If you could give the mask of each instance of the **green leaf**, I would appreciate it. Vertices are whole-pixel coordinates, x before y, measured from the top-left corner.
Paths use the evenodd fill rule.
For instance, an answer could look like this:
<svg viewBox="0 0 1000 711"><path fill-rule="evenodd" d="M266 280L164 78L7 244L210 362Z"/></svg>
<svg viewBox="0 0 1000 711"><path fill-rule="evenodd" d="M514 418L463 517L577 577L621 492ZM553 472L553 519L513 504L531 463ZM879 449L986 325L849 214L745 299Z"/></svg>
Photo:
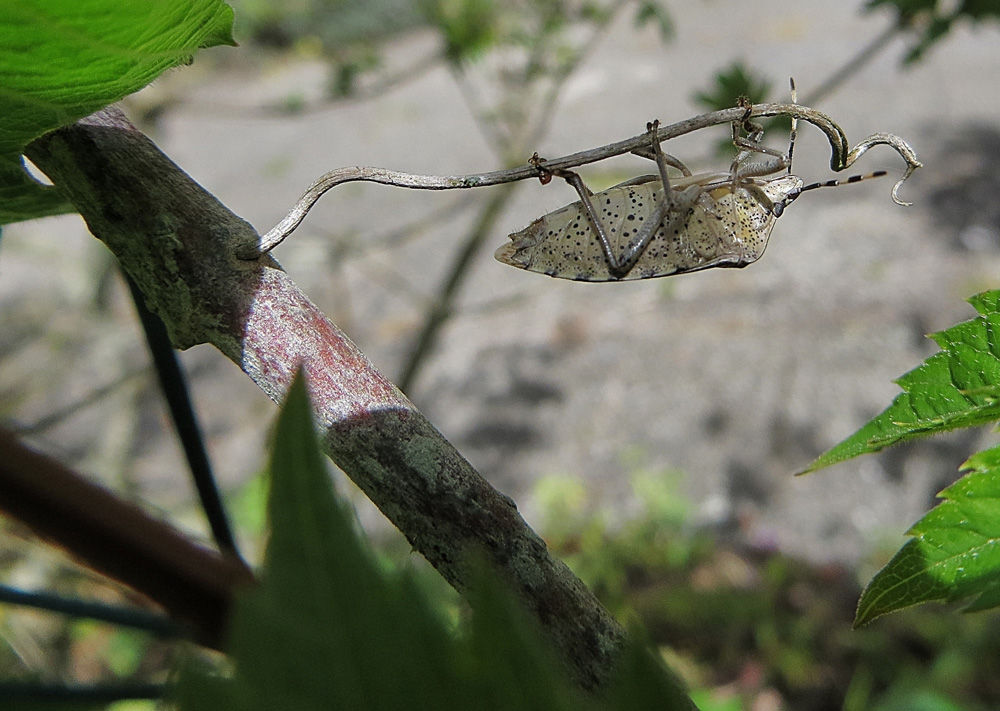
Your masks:
<svg viewBox="0 0 1000 711"><path fill-rule="evenodd" d="M635 23L637 27L642 28L648 24L652 24L657 27L662 40L667 40L672 38L674 34L674 28L672 20L668 11L658 0L642 0L639 4L636 10Z"/></svg>
<svg viewBox="0 0 1000 711"><path fill-rule="evenodd" d="M319 448L304 382L300 374L291 387L277 426L271 460L268 511L270 535L258 586L239 596L229 632L230 663L216 668L190 661L181 671L176 697L181 711L261 710L278 708L323 709L436 711L449 708L489 711L585 711L596 707L570 685L560 667L504 587L483 567L472 592L476 610L469 635L455 638L409 576L387 576L358 536L348 509L335 495ZM632 700L650 701L646 706L689 711L694 708L661 666L636 645L623 656L624 684L615 687L606 709L638 708Z"/></svg>
<svg viewBox="0 0 1000 711"><path fill-rule="evenodd" d="M757 74L741 62L733 62L729 67L718 72L714 78L714 86L710 92L698 92L695 96L695 101L710 111L722 110L733 107L741 96L749 98L752 103L761 103L765 101L770 91L770 82Z"/></svg>
<svg viewBox="0 0 1000 711"><path fill-rule="evenodd" d="M336 498L319 447L301 374L291 388L277 426L271 461L268 509L270 535L258 586L239 595L230 627L228 662L216 668L190 661L181 672L176 697L181 711L350 709L354 711L467 709L471 711L585 711L595 707L573 688L510 595L484 570L474 588L475 608L471 632L464 637L454 637L409 576L386 575L358 536L348 509ZM643 687L642 698L661 699L660 708L687 710L693 708L647 659L640 675L631 661L630 686Z"/></svg>
<svg viewBox="0 0 1000 711"><path fill-rule="evenodd" d="M498 35L499 9L494 0L425 0L425 7L429 20L438 27L445 44L444 51L445 57L456 66L461 66L480 57L496 43Z"/></svg>
<svg viewBox="0 0 1000 711"><path fill-rule="evenodd" d="M865 8L870 11L880 6L890 7L895 9L900 20L908 22L917 15L921 13L932 13L939 0L869 0Z"/></svg>
<svg viewBox="0 0 1000 711"><path fill-rule="evenodd" d="M929 601L952 602L971 599L966 611L989 609L1000 605L1000 446L973 455L961 468L971 472L939 494L943 501L907 532L912 538L870 582L859 603L855 626L865 625L878 616Z"/></svg>
<svg viewBox="0 0 1000 711"><path fill-rule="evenodd" d="M942 350L896 381L904 391L890 406L855 433L816 459L802 473L809 472L863 454L876 452L888 446L919 437L959 428L979 425L1000 420L1000 291L990 291L972 297L969 301L981 315L976 318L930 336Z"/></svg>
<svg viewBox="0 0 1000 711"><path fill-rule="evenodd" d="M766 101L771 91L771 85L769 81L738 60L725 69L718 72L714 78L714 85L710 91L696 93L693 100L710 111L729 109L737 105L738 100L742 97L748 98L753 105ZM784 133L790 130L790 120L786 117L776 117L763 121L760 125L768 135L780 131ZM721 157L730 156L734 148L730 137L719 140L716 153Z"/></svg>
<svg viewBox="0 0 1000 711"><path fill-rule="evenodd" d="M486 709L518 709L544 711L584 711L589 708L582 697L571 687L559 668L555 659L497 578L482 565L480 569L473 594L475 613L469 642L473 658L482 661L478 666L476 684L479 698L489 698L490 702L479 707Z"/></svg>
<svg viewBox="0 0 1000 711"><path fill-rule="evenodd" d="M145 86L167 69L190 62L193 53L202 47L234 43L231 35L233 12L222 0L148 0L124 3L119 0L50 0L46 3L0 0L0 131L0 224L65 212L73 210L54 188L42 186L25 172L21 157L24 147L35 138L96 111Z"/></svg>
<svg viewBox="0 0 1000 711"><path fill-rule="evenodd" d="M606 695L606 708L615 711L629 711L633 709L663 709L669 711L698 711L693 701L680 691L685 687L666 667L661 660L655 657L642 645L635 640L639 635L638 630L633 630L630 641L626 645L615 678Z"/></svg>
<svg viewBox="0 0 1000 711"><path fill-rule="evenodd" d="M335 496L319 449L303 380L300 375L291 389L277 427L271 463L269 508L270 536L258 587L239 598L229 641L236 670L227 693L211 693L212 703L203 705L193 693L182 696L182 709L214 709L220 695L232 700L226 708L251 709L423 709L468 707L467 685L443 673L462 666L456 647L411 581L386 579L368 550L360 544L348 513ZM202 687L210 677L203 676L196 684ZM213 677L218 684L226 684L224 677Z"/></svg>

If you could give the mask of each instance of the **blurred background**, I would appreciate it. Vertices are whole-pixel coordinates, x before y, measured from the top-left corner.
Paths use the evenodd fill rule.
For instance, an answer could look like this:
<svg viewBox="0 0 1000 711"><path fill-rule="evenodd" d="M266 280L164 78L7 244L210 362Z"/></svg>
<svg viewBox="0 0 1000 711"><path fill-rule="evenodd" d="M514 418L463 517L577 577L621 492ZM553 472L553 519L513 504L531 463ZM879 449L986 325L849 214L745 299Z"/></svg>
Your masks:
<svg viewBox="0 0 1000 711"><path fill-rule="evenodd" d="M311 181L332 168L365 164L432 176L477 173L524 164L533 151L553 158L638 135L654 117L666 125L750 97L755 101L787 101L789 76L796 79L800 102L829 114L853 144L875 132L897 133L913 146L925 167L900 188L908 209L888 197L904 163L887 147L870 150L848 173L886 169L890 178L804 195L777 221L766 256L750 267L621 284L571 283L506 267L491 258L510 233L577 198L562 181L436 193L352 182L328 193L275 255L296 281L495 486L514 497L524 515L607 596L616 612L635 610L650 624L656 565L689 564L673 585L690 585L702 535L714 551L739 551L705 565L709 583L690 592L703 606L713 590L750 589L767 579L758 563L781 558L783 586L801 573L836 609L819 616L845 634L857 589L890 554L971 452L998 439L987 430L925 440L798 479L792 475L888 405L899 391L891 381L937 350L925 335L974 316L964 298L997 285L1000 251L999 3L647 1L313 0L279 3L235 1L239 47L209 50L125 102L126 113L186 172L263 233L279 221ZM127 293L108 252L74 215L11 226L0 244L0 417L42 449L206 536ZM182 354L215 466L252 556L260 526L258 478L276 408L227 359L204 345ZM893 684L857 676L858 648L831 668L811 635L803 635L803 654L775 673L767 654L697 678L708 688L741 683L755 690L731 708L844 708L876 698L889 705ZM4 556L7 580L23 585L56 584L66 563L8 525ZM697 171L727 169L734 153L724 126L671 141L664 147ZM978 641L989 637L982 624L953 617L924 627L901 646L929 665L963 624ZM802 125L793 170L807 182L831 179L829 146L819 130ZM649 162L629 155L581 170L595 191L652 170ZM975 709L1000 697L977 672L949 670L969 683L940 697ZM17 659L47 664L30 622L5 620L5 636ZM392 527L344 480L364 528L392 548ZM780 608L768 587L764 602L724 598L717 609L752 617L751 610ZM793 694L793 679L856 694L836 706L819 692ZM784 150L789 128L770 124L766 142ZM767 635L750 625L758 652ZM676 621L660 627L676 643Z"/></svg>

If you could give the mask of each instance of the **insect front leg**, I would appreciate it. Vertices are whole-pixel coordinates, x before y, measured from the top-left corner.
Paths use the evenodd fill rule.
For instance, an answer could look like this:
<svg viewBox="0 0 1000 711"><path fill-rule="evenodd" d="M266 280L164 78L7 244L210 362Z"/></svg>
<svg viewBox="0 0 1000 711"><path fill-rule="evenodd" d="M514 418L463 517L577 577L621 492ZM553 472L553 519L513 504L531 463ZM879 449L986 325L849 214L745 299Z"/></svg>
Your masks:
<svg viewBox="0 0 1000 711"><path fill-rule="evenodd" d="M730 171L734 187L742 178L767 176L788 168L791 163L791 155L763 145L759 142L763 139L763 129L757 124L747 122L754 130L745 137L740 135L740 126L739 122L733 122L733 145L741 151L732 163ZM758 161L751 160L760 153L771 157Z"/></svg>
<svg viewBox="0 0 1000 711"><path fill-rule="evenodd" d="M750 120L752 105L746 97L741 97L737 105L747 109L741 121L732 121L732 143L740 151L730 167L730 178L733 192L736 192L740 182L747 178L768 176L783 170L790 170L797 122L793 121L790 145L787 153L762 145L763 133L763 126ZM762 154L769 157L759 160L752 160L757 156ZM741 136L741 130L747 133L746 137ZM793 103L795 98L793 89Z"/></svg>

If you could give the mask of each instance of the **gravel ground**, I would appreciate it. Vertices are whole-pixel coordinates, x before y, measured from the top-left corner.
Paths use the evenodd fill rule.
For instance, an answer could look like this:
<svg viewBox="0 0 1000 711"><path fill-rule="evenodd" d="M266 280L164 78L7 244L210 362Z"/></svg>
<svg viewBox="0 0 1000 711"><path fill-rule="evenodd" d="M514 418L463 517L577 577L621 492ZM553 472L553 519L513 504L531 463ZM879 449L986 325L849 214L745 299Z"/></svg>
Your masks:
<svg viewBox="0 0 1000 711"><path fill-rule="evenodd" d="M897 41L819 107L841 124L852 142L882 130L909 139L926 167L901 188L908 210L889 201L890 179L805 195L779 219L765 258L745 270L720 270L644 282L601 285L564 282L502 266L490 256L510 232L575 198L563 183L521 185L490 244L476 260L454 315L410 396L485 476L516 499L530 522L540 518L532 487L542 476L569 476L584 483L589 505L628 517L639 504L629 481L639 471L678 471L698 521L817 560L854 561L878 542L897 542L974 447L997 438L983 431L931 439L798 479L791 475L886 406L899 390L890 382L935 350L923 336L974 315L962 298L995 285L1000 259L1000 216L994 197L1000 187L999 48L996 30L959 28L922 63L901 72L902 41ZM3 417L33 424L111 384L110 390L36 434L40 446L167 509L191 498L148 373L140 334L104 251L74 216L14 226L4 231L0 265L0 399ZM156 141L179 165L262 232L276 223L309 182L334 166L374 165L427 174L477 173L498 167L448 72L437 69L373 102L355 102L293 118L264 118L253 108L299 91L315 96L324 81L323 67L307 61L281 65L204 63L169 75L131 104L182 96L157 124ZM689 99L735 58L776 79L793 74L803 96L886 27L888 16L858 14L861 3L757 1L751 15L735 2L671 3L678 36L666 45L653 33L620 22L570 82L540 154L560 155L637 135L652 117L668 123L702 112ZM451 195L352 184L332 191L276 256L297 281L391 378L399 373L426 301L436 292L484 194ZM184 353L223 484L234 486L258 470L274 407L211 347ZM830 178L826 140L807 126L796 149L796 172L808 182ZM702 170L720 166L697 158L726 133L723 128L668 146ZM390 245L379 237L453 204L457 211L403 243ZM423 56L433 39L418 32L394 44L393 61ZM891 150L877 148L858 163L859 171L903 168ZM587 172L597 183L614 172L649 172L637 158ZM363 521L375 530L387 525L359 501Z"/></svg>

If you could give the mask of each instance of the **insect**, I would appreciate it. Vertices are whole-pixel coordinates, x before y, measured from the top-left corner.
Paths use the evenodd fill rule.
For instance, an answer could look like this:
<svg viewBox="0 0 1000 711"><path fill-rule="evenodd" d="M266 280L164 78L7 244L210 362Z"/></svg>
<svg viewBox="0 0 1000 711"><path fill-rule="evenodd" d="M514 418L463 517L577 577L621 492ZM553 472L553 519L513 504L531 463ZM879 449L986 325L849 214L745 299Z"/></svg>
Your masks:
<svg viewBox="0 0 1000 711"><path fill-rule="evenodd" d="M569 171L546 171L539 158L532 159L545 175L565 178L576 190L581 200L541 217L526 228L510 235L510 242L498 248L494 257L505 264L559 278L596 282L653 278L718 267L744 267L762 257L775 222L787 205L805 191L885 175L885 171L807 185L790 171L798 121L793 117L787 154L761 145L763 128L749 121L750 103L745 101L746 115L732 125L734 145L741 150L728 171L694 175L681 161L663 152L656 135L658 121L648 125L652 154L639 153L656 161L659 175L640 176L594 195L576 173ZM667 171L668 165L680 170L684 176L670 180Z"/></svg>

